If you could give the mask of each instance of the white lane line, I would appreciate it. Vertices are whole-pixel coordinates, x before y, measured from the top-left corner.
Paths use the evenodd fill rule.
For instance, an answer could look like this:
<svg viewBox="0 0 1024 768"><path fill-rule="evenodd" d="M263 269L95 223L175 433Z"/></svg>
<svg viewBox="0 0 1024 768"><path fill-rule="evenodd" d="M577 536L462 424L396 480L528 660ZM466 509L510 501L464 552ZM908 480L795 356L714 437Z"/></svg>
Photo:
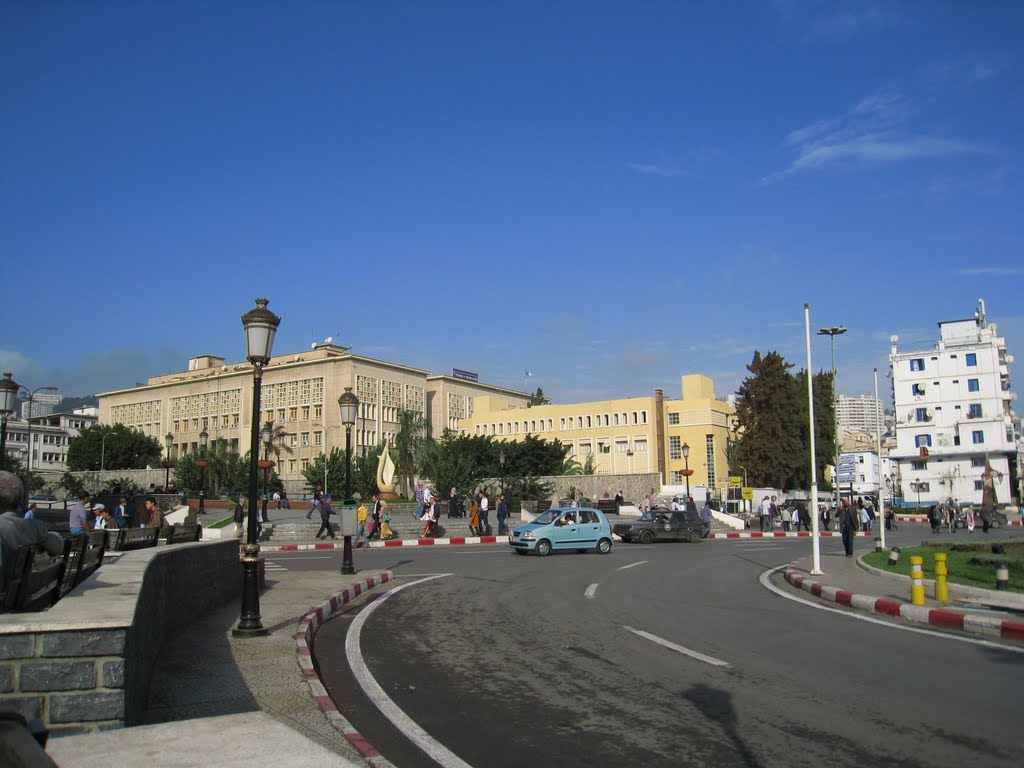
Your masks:
<svg viewBox="0 0 1024 768"><path fill-rule="evenodd" d="M676 644L647 632L623 625L623 628L637 635L669 649L711 665L727 668L731 668L730 664L724 661L700 653Z"/></svg>
<svg viewBox="0 0 1024 768"><path fill-rule="evenodd" d="M477 555L482 554L495 555L493 554L504 555L511 554L511 552L507 550L481 549L476 550L457 550L453 552L445 552L445 555L453 554L456 555Z"/></svg>
<svg viewBox="0 0 1024 768"><path fill-rule="evenodd" d="M777 548L777 545L763 545L759 546L740 547L741 551L752 551L769 549L773 549Z"/></svg>
<svg viewBox="0 0 1024 768"><path fill-rule="evenodd" d="M373 677L362 656L360 648L360 637L363 626L370 615L393 595L404 589L434 579L453 574L438 574L396 587L383 594L375 601L367 605L354 619L346 636L345 648L347 659L357 681L365 693L386 718L411 741L443 768L473 768L471 766L434 739L391 700Z"/></svg>
<svg viewBox="0 0 1024 768"><path fill-rule="evenodd" d="M649 561L639 561L620 567L616 570L623 570L635 567L646 563Z"/></svg>
<svg viewBox="0 0 1024 768"><path fill-rule="evenodd" d="M848 611L824 605L812 599L806 599L798 595L792 594L776 586L770 582L771 575L785 566L764 571L759 578L760 584L777 595L813 608L872 623L883 625L891 629L927 635L934 637L987 647L1020 654L1024 654L1024 649L977 638L965 637L912 626L907 626L899 620L889 621L870 615L861 613L854 609Z"/></svg>
<svg viewBox="0 0 1024 768"><path fill-rule="evenodd" d="M585 598L590 599L594 598L599 585L597 583L593 583L589 585L584 594Z"/></svg>

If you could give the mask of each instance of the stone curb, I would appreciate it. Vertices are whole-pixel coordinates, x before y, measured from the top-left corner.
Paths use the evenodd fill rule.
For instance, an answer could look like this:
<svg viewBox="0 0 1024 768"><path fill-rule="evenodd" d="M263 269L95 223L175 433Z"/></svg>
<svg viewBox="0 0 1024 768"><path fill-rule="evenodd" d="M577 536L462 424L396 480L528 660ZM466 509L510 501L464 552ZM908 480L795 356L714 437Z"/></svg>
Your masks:
<svg viewBox="0 0 1024 768"><path fill-rule="evenodd" d="M299 664L305 679L310 687L311 693L319 708L330 724L340 732L349 743L369 763L377 768L394 768L342 715L321 681L312 660L311 645L320 626L351 601L377 586L393 581L394 577L392 571L386 571L359 581L336 593L301 619L299 623L299 631L293 636L296 642Z"/></svg>
<svg viewBox="0 0 1024 768"><path fill-rule="evenodd" d="M1024 642L1024 623L1011 621L948 609L937 609L924 606L916 606L901 600L854 594L848 591L814 582L806 575L793 569L785 569L784 574L786 581L816 597L860 610L912 622L1020 642Z"/></svg>
<svg viewBox="0 0 1024 768"><path fill-rule="evenodd" d="M926 516L897 516L896 519L899 522L907 522L928 523L929 521ZM1020 527L1024 526L1021 520L1008 519L1007 526L1010 527ZM976 527L982 527L979 523Z"/></svg>
<svg viewBox="0 0 1024 768"><path fill-rule="evenodd" d="M483 537L465 537L413 539L398 539L386 541L371 541L369 548L489 544L503 544L507 542L504 536L485 536ZM733 533L713 533L708 536L709 540L763 538L806 538L812 535L808 532L737 532ZM280 552L343 549L343 543L329 542L311 544L261 545L261 552ZM839 532L818 532L821 538L840 537ZM860 537L871 537L873 533L857 532L853 535ZM618 536L614 536L617 541L621 541Z"/></svg>

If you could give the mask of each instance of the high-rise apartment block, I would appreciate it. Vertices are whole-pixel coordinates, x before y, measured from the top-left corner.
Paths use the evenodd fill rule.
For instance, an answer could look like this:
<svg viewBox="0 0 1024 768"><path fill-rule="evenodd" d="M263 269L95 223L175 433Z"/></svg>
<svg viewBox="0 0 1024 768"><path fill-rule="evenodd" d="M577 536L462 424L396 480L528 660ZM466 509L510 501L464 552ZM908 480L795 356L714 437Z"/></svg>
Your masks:
<svg viewBox="0 0 1024 768"><path fill-rule="evenodd" d="M892 338L891 357L897 441L896 449L890 455L898 469L898 481L907 504L929 505L948 498L980 505L987 474L992 479L998 503L1006 503L1019 494L1020 482L1018 459L1020 423L1011 406L1017 395L1011 391L1009 367L1014 358L1007 354L1005 340L997 335L997 328L986 320L983 301L972 319L939 322L939 340L935 348L900 352L897 337Z"/></svg>

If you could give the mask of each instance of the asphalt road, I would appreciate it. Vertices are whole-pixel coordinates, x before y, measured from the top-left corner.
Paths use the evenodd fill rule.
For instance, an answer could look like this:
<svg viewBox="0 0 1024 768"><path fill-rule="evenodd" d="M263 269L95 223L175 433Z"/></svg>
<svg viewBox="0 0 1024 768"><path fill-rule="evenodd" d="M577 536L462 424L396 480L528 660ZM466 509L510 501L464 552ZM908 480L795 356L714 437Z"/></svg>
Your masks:
<svg viewBox="0 0 1024 768"><path fill-rule="evenodd" d="M1023 747L1019 712L1024 653L914 632L818 610L773 595L758 584L760 574L808 552L809 543L799 540L743 540L700 544L616 545L610 556L567 554L546 558L518 557L500 547L449 547L356 551L357 568L393 570L404 588L389 597L374 594L361 608L328 622L319 632L314 651L324 683L345 716L393 763L404 768L441 764L482 766L565 765L644 765L799 766L806 765L995 766L1019 764ZM441 750L433 759L385 718L356 682L344 646L352 624L362 623L358 646L369 673L397 708ZM284 568L338 568L340 555L277 555L267 556L272 566ZM928 534L922 526L903 526L893 543L915 543ZM841 555L839 540L823 543L824 559Z"/></svg>

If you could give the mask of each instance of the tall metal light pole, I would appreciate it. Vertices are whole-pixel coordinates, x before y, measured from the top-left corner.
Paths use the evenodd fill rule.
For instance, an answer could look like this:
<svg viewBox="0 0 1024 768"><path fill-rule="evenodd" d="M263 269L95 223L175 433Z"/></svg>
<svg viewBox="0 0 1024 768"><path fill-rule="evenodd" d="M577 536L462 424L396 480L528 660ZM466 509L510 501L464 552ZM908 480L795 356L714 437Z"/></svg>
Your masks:
<svg viewBox="0 0 1024 768"><path fill-rule="evenodd" d="M690 495L690 482L689 478L692 473L688 466L688 459L690 451L690 446L685 442L682 447L682 452L684 460L684 464L685 468L682 473L686 479L686 488L687 502L689 501Z"/></svg>
<svg viewBox="0 0 1024 768"><path fill-rule="evenodd" d="M804 307L805 323L805 340L807 360L807 373L809 420L810 485L811 495L809 513L811 517L812 561L812 574L817 575L822 573L820 565L820 548L818 518L818 496L817 479L814 404L813 381L811 357L811 346L809 304L805 303Z"/></svg>
<svg viewBox="0 0 1024 768"><path fill-rule="evenodd" d="M877 519L879 523L880 545L885 550L885 505L882 481L882 463L881 428L878 410L878 371L875 367L874 374L875 404L874 402L876 439L877 463L876 473L877 479L877 500L878 512Z"/></svg>
<svg viewBox="0 0 1024 768"><path fill-rule="evenodd" d="M199 514L205 514L205 493L206 471L208 464L206 457L209 435L205 428L199 435L201 452L201 458L196 463L201 472L201 482L199 500Z"/></svg>
<svg viewBox="0 0 1024 768"><path fill-rule="evenodd" d="M169 488L169 469L175 465L171 458L170 452L174 442L173 434L169 432L164 438L164 441L167 452L163 465L165 469L165 476L164 493L168 492Z"/></svg>
<svg viewBox="0 0 1024 768"><path fill-rule="evenodd" d="M744 488L748 487L747 475L747 471L745 467L741 466L739 467L743 474L743 486ZM741 508L745 513L746 509L746 501L743 497L742 488L741 491Z"/></svg>
<svg viewBox="0 0 1024 768"><path fill-rule="evenodd" d="M338 402L341 414L341 419L346 431L346 465L345 488L345 503L349 505L351 498L351 430L356 420L359 402L358 398L352 391L352 387L345 387L345 391L339 398ZM356 572L352 557L352 550L351 533L346 525L343 530L343 553L342 574L352 574Z"/></svg>
<svg viewBox="0 0 1024 768"><path fill-rule="evenodd" d="M833 478L836 514L838 515L839 505L839 484L838 479L840 452L840 440L838 422L838 412L837 405L838 401L837 372L835 358L835 336L847 333L847 328L841 325L818 329L817 335L826 335L831 338L832 381L834 434L833 446L834 450L834 474ZM808 376L812 375L809 369Z"/></svg>
<svg viewBox="0 0 1024 768"><path fill-rule="evenodd" d="M234 636L259 636L269 634L261 623L258 573L260 558L256 533L257 519L258 469L259 443L259 425L261 409L261 384L263 368L270 360L274 338L281 319L267 309L268 299L256 298L256 307L241 317L246 336L247 358L253 365L253 390L250 446L249 491L247 523L247 539L242 548L243 583L240 622L233 631Z"/></svg>
<svg viewBox="0 0 1024 768"><path fill-rule="evenodd" d="M6 469L6 444L8 419L15 409L17 400L17 396L20 386L14 381L10 372L6 372L0 383L0 470Z"/></svg>
<svg viewBox="0 0 1024 768"><path fill-rule="evenodd" d="M28 393L27 427L28 447L28 452L26 462L26 470L30 472L32 468L32 460L33 456L32 447L32 410L34 395L40 391L57 391L59 387L53 386L42 386L32 390L22 385L18 388Z"/></svg>
<svg viewBox="0 0 1024 768"><path fill-rule="evenodd" d="M261 504L261 518L263 522L269 522L267 511L267 491L269 470L272 464L269 458L269 451L273 433L273 421L268 421L263 427L261 431L261 439L264 445L264 459L258 464L263 471L263 488Z"/></svg>

